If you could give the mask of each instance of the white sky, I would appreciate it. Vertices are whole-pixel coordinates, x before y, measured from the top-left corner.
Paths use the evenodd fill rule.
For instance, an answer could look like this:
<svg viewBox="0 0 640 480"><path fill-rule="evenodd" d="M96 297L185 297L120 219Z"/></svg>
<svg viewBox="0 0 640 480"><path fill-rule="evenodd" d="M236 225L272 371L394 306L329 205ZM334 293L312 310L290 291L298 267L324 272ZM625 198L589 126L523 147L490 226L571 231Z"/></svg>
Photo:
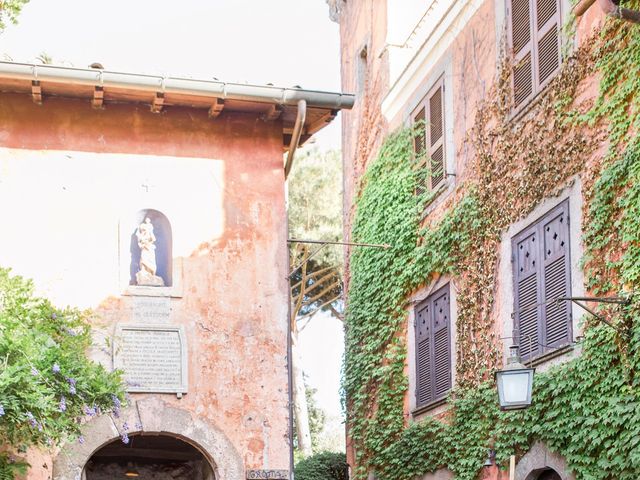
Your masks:
<svg viewBox="0 0 640 480"><path fill-rule="evenodd" d="M30 0L20 16L18 25L8 27L0 36L0 59L31 63L43 52L53 58L54 64L79 67L86 67L93 62L100 62L107 70L201 78L216 78L229 82L272 83L278 86L300 85L304 88L334 91L340 91L339 70L340 66L338 25L329 20L327 4L323 0L149 0ZM316 318L301 336L304 368L312 386L318 389L317 398L319 405L333 416L340 412L338 389L343 347L342 327L338 321L330 318ZM316 135L320 148L340 148L340 118Z"/></svg>
<svg viewBox="0 0 640 480"><path fill-rule="evenodd" d="M18 62L37 62L36 57L45 51L56 63L83 68L94 62L100 62L108 70L200 78L217 78L223 81L289 86L298 85L310 89L340 91L338 25L330 21L325 0L117 0L30 0L23 10L17 26L10 26L0 36L0 56ZM338 119L317 135L317 144L323 148L339 148L340 132Z"/></svg>

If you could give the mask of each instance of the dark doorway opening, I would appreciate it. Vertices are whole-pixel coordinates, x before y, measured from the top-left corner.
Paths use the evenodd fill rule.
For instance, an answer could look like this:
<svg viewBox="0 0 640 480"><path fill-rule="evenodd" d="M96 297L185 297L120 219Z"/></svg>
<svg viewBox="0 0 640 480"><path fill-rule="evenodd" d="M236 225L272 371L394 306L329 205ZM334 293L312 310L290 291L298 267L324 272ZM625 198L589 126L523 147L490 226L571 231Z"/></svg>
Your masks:
<svg viewBox="0 0 640 480"><path fill-rule="evenodd" d="M130 435L128 444L124 444L120 439L116 439L102 447L94 453L84 468L83 478L87 480L127 479L150 480L215 480L215 474L210 462L198 449L181 439L166 435L143 434L145 435Z"/></svg>
<svg viewBox="0 0 640 480"><path fill-rule="evenodd" d="M555 470L550 469L542 472L537 478L537 480L562 480L560 476Z"/></svg>

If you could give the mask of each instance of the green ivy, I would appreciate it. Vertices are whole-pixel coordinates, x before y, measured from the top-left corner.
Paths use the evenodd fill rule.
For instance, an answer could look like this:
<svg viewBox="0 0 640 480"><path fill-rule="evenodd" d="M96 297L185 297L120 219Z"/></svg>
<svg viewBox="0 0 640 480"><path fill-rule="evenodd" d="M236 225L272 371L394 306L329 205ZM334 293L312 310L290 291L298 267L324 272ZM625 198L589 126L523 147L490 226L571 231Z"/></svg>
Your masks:
<svg viewBox="0 0 640 480"><path fill-rule="evenodd" d="M355 457L355 478L362 479L372 470L380 480L409 480L440 468L449 468L457 479L476 480L490 446L496 450L496 462L503 466L511 454L522 455L538 440L562 455L579 480L637 480L640 476L640 305L633 295L640 282L640 140L634 139L640 128L640 76L627 73L640 71L640 36L634 26L610 19L597 43L596 65L601 75L600 96L586 115L572 111L574 91L560 93L554 106L561 120L576 126L609 128L609 154L592 165L581 165L586 203L583 223L585 254L583 263L590 292L628 295L631 301L628 305L602 309L600 313L617 324L622 333L600 324L587 324L577 357L536 376L532 407L518 412L500 412L489 360L476 385L459 383L448 398L446 413L440 418L429 417L417 423L409 423L405 416L408 382L405 371L408 297L417 288L442 273L472 284L479 277L474 271L489 270L493 279L470 293L460 288L458 306L458 329L478 330L476 304L494 293L495 261L470 258L488 252L504 227L518 218L500 219L491 210L490 198L498 180L458 186L459 194L440 219L421 228L420 213L430 199L415 196L416 182L427 174L415 169L412 157L412 130L391 133L363 176L352 233L354 241L391 244L392 249L355 249L351 255L349 297L346 319L346 349L344 382L349 430ZM486 338L487 352L493 352L495 338ZM543 159L551 166L558 159ZM626 6L640 8L636 0ZM569 177L557 176L557 183ZM528 177L519 181L538 181Z"/></svg>

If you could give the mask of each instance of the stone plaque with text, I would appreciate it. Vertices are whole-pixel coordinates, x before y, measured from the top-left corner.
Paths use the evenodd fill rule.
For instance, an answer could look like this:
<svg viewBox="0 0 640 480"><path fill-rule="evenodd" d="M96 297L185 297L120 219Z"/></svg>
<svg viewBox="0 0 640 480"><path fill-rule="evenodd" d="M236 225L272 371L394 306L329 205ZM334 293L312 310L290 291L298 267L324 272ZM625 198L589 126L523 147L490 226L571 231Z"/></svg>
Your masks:
<svg viewBox="0 0 640 480"><path fill-rule="evenodd" d="M177 326L121 325L117 329L114 345L114 367L123 370L128 392L187 393L187 354L185 337L183 327Z"/></svg>
<svg viewBox="0 0 640 480"><path fill-rule="evenodd" d="M170 299L169 297L134 297L132 304L132 318L135 323L160 324L169 323L171 310Z"/></svg>
<svg viewBox="0 0 640 480"><path fill-rule="evenodd" d="M289 470L248 470L246 477L248 479L266 479L289 480Z"/></svg>

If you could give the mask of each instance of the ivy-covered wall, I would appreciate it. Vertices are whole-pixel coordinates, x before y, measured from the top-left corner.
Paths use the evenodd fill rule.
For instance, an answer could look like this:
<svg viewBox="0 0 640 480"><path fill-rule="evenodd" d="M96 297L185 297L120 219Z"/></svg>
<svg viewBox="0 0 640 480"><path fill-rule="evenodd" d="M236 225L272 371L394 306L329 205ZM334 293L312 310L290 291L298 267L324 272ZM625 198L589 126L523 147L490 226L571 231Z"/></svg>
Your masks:
<svg viewBox="0 0 640 480"><path fill-rule="evenodd" d="M406 480L446 467L459 479L477 479L490 446L496 450L496 462L503 467L511 454L522 455L538 439L563 456L577 479L640 479L640 304L634 295L640 281L640 142L636 137L640 123L640 77L628 73L640 70L640 31L637 26L611 19L564 62L561 72L523 117L512 119L510 107L510 69L506 62L484 102L477 106L474 127L466 133L470 156L466 174L443 204L437 219L420 222L420 215L428 199L415 196L416 180L429 172L417 172L412 158L412 131L400 130L390 134L361 179L352 232L353 241L391 244L391 249L358 249L351 252L346 335L345 387L348 424L357 480L374 471L379 480ZM583 199L584 273L589 293L627 295L629 305L601 307L600 312L617 330L586 317L580 356L535 376L533 407L520 412L500 412L492 373L502 365L503 346L496 327L495 298L500 237L509 225L531 212L537 204L559 192L573 176L580 175ZM413 423L409 421L407 364L408 296L418 288L442 274L450 275L457 291L456 387L449 397L446 415ZM599 80L598 97L584 97L585 84ZM629 8L640 8L640 0L626 2Z"/></svg>

